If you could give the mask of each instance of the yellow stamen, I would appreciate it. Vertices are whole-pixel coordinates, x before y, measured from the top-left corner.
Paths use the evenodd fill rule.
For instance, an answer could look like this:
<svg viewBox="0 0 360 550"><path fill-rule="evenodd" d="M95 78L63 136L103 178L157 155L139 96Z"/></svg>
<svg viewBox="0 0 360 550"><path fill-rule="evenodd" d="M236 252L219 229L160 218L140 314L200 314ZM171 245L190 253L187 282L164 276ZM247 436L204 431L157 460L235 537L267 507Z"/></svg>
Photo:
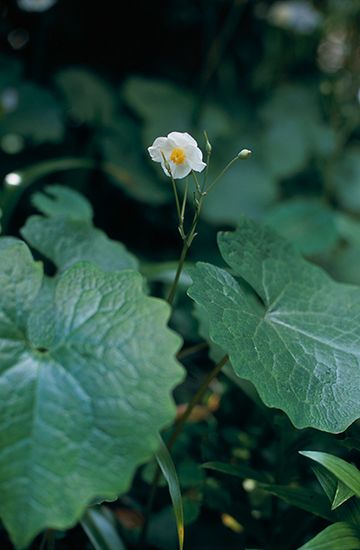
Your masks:
<svg viewBox="0 0 360 550"><path fill-rule="evenodd" d="M186 157L185 152L182 148L174 148L171 153L170 158L170 160L176 164L182 164L185 160Z"/></svg>

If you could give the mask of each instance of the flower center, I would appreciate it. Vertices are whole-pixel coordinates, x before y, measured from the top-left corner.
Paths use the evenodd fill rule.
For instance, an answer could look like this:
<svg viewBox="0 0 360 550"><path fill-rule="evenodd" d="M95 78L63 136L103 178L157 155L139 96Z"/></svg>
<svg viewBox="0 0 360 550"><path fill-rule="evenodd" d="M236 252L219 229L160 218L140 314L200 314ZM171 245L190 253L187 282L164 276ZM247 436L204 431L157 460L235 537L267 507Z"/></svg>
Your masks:
<svg viewBox="0 0 360 550"><path fill-rule="evenodd" d="M176 164L181 164L185 161L186 157L185 152L182 148L174 148L171 153L170 158L170 160Z"/></svg>

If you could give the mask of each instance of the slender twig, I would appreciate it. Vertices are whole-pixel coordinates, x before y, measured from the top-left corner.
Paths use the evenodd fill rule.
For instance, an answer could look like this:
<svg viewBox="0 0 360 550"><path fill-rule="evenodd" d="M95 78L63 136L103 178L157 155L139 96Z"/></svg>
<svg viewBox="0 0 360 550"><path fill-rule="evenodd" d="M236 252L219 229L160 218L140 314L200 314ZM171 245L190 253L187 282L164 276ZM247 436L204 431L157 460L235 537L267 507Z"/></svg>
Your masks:
<svg viewBox="0 0 360 550"><path fill-rule="evenodd" d="M233 164L239 160L239 156L238 155L232 159L218 175L212 182L208 188L206 189L206 193L209 193L212 189L218 182L222 177L229 169Z"/></svg>
<svg viewBox="0 0 360 550"><path fill-rule="evenodd" d="M171 450L182 432L187 421L196 405L201 402L208 388L213 380L219 373L229 359L227 353L213 368L204 380L196 393L188 404L183 414L179 418L175 424L174 429L167 443L168 450ZM159 467L157 467L153 477L150 494L146 510L144 516L144 522L137 547L139 550L143 548L145 543L151 515L157 492L157 490L161 475L161 471Z"/></svg>
<svg viewBox="0 0 360 550"><path fill-rule="evenodd" d="M183 359L187 357L197 353L207 348L208 347L208 343L206 342L202 342L200 343L181 350L177 355L177 359Z"/></svg>
<svg viewBox="0 0 360 550"><path fill-rule="evenodd" d="M241 13L241 9L246 2L245 0L234 0L228 13L225 21L219 33L215 38L211 46L208 51L207 58L204 64L204 69L200 77L202 90L204 92L209 82L219 66L223 55L235 31L239 21L239 17Z"/></svg>
<svg viewBox="0 0 360 550"><path fill-rule="evenodd" d="M197 191L199 196L200 196L202 192L198 179L193 169L192 171L192 175L194 179L196 188Z"/></svg>
<svg viewBox="0 0 360 550"><path fill-rule="evenodd" d="M188 404L186 409L175 424L174 430L167 444L169 450L173 447L175 443L182 431L195 406L200 403L204 396L208 388L213 380L219 373L229 359L227 354L222 357L222 358L214 367L207 376L204 380L196 393Z"/></svg>
<svg viewBox="0 0 360 550"><path fill-rule="evenodd" d="M184 265L187 254L189 248L187 240L187 238L184 242L181 254L177 268L176 274L168 295L167 299L168 305L172 305L174 300L178 285L179 281Z"/></svg>
<svg viewBox="0 0 360 550"><path fill-rule="evenodd" d="M241 8L245 5L247 0L233 0L232 5L222 26L208 50L206 58L203 64L203 69L200 74L199 83L199 89L198 98L194 106L192 116L192 120L195 126L198 122L200 118L204 104L204 100L206 96L212 79L221 63L222 58L236 30L241 13Z"/></svg>
<svg viewBox="0 0 360 550"><path fill-rule="evenodd" d="M176 183L173 177L171 176L170 176L172 184L174 194L175 198L176 205L179 222L180 225L181 223L181 214L180 203L177 191L176 184Z"/></svg>
<svg viewBox="0 0 360 550"><path fill-rule="evenodd" d="M173 303L181 274L183 270L187 254L190 247L196 235L196 230L200 215L202 205L205 195L206 194L202 193L197 204L189 234L185 238L177 269L176 274L168 295L167 302L171 305Z"/></svg>

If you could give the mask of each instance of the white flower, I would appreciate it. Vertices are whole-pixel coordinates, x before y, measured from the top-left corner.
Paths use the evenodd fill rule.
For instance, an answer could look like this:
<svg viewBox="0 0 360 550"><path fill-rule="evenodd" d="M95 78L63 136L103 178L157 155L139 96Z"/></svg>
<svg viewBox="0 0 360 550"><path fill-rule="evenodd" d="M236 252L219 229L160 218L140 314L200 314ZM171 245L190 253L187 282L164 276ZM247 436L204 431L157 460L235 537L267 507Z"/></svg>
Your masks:
<svg viewBox="0 0 360 550"><path fill-rule="evenodd" d="M17 0L18 6L22 9L26 11L33 12L42 12L47 10L53 6L57 1L58 0Z"/></svg>
<svg viewBox="0 0 360 550"><path fill-rule="evenodd" d="M170 168L171 176L175 179L181 179L187 176L193 170L200 173L206 166L202 159L203 155L195 139L187 133L172 132L166 137L160 137L156 138L152 146L147 149L153 161L160 163L166 175L169 176L168 167Z"/></svg>

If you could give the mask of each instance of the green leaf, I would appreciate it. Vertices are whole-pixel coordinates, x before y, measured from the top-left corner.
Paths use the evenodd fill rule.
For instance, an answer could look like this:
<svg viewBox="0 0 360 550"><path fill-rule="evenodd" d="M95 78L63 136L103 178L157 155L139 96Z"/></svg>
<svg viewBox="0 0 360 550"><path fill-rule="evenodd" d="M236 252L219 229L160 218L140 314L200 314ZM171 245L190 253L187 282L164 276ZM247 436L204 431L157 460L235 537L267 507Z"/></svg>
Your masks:
<svg viewBox="0 0 360 550"><path fill-rule="evenodd" d="M185 89L175 85L168 81L144 78L136 76L128 79L123 88L123 96L131 108L143 119L145 124L143 136L145 146L149 146L156 137L166 135L174 130L184 132L193 127L193 117L197 102L196 96ZM202 109L201 118L197 125L201 132L196 132L202 138L202 129L206 129L212 141L216 138L228 134L231 121L223 109L211 103L206 103Z"/></svg>
<svg viewBox="0 0 360 550"><path fill-rule="evenodd" d="M132 77L126 81L123 90L124 98L134 111L144 119L145 123L145 131L144 140L145 144L150 145L156 137L166 135L175 129L180 132L187 131L191 125L191 115L194 104L194 98L190 93L168 82L159 80L148 79L140 77Z"/></svg>
<svg viewBox="0 0 360 550"><path fill-rule="evenodd" d="M324 467L317 463L315 463L312 468L319 482L331 503L332 503L332 509L335 510L337 519L341 521L345 521L350 522L356 525L360 525L360 501L356 496L354 499L354 492L341 482L331 473Z"/></svg>
<svg viewBox="0 0 360 550"><path fill-rule="evenodd" d="M337 489L338 483L338 479L325 468L317 464L313 464L312 468L320 484L331 503L333 502Z"/></svg>
<svg viewBox="0 0 360 550"><path fill-rule="evenodd" d="M336 245L339 236L336 224L336 218L334 212L323 204L320 200L302 198L284 202L276 206L269 212L265 218L266 223L282 236L286 238L301 250L305 255L314 255L326 252Z"/></svg>
<svg viewBox="0 0 360 550"><path fill-rule="evenodd" d="M188 293L208 314L210 339L228 354L236 375L252 381L266 405L284 410L297 428L310 427L335 433L343 431L360 416L359 385L360 342L356 321L360 311L360 294L357 288L335 283L319 268L305 261L291 245L255 222L243 218L237 231L219 234L219 246L223 257L236 275L242 277L259 297L259 305L255 307L235 278L225 270L208 264L199 263L191 273L194 283Z"/></svg>
<svg viewBox="0 0 360 550"><path fill-rule="evenodd" d="M337 251L337 253L331 256L328 268L329 271L334 278L342 282L354 285L360 285L360 246L351 244Z"/></svg>
<svg viewBox="0 0 360 550"><path fill-rule="evenodd" d="M107 274L90 264L78 264L57 278L54 296L53 317L39 309L37 322L30 316L42 283L42 266L34 262L26 245L13 239L0 239L0 282L2 290L0 298L0 492L0 516L16 548L24 548L44 528L63 530L73 526L82 516L88 504L95 499L114 499L128 489L137 466L151 458L158 446L158 432L173 419L176 410L170 393L182 377L182 370L174 358L181 339L165 326L171 310L163 301L146 296L142 290L143 282L139 273L129 270Z"/></svg>
<svg viewBox="0 0 360 550"><path fill-rule="evenodd" d="M355 466L336 456L327 453L314 451L300 451L300 454L315 461L323 466L333 474L340 481L348 487L356 495L360 498L360 471ZM333 498L336 499L336 494Z"/></svg>
<svg viewBox="0 0 360 550"><path fill-rule="evenodd" d="M138 263L135 257L129 253L123 244L109 239L103 231L95 228L88 222L80 219L73 219L65 217L58 217L44 218L40 216L32 216L27 221L25 225L21 230L21 234L29 244L53 262L61 273L79 261L91 261L105 271L117 271L128 268L137 268Z"/></svg>
<svg viewBox="0 0 360 550"><path fill-rule="evenodd" d="M290 505L304 510L310 513L328 520L334 520L334 516L331 511L327 498L319 493L309 489L300 487L284 486L272 484L261 484L259 487L268 492L282 499Z"/></svg>
<svg viewBox="0 0 360 550"><path fill-rule="evenodd" d="M332 504L332 509L334 510L345 503L346 502L351 498L353 497L355 493L346 485L340 481L338 481L336 490L334 498Z"/></svg>
<svg viewBox="0 0 360 550"><path fill-rule="evenodd" d="M63 137L64 131L64 127L61 110L54 96L47 90L29 82L22 84L16 89L19 95L18 104L16 108L5 115L1 120L0 135L3 136L10 133L17 134L29 139L36 144L44 142L59 142Z"/></svg>
<svg viewBox="0 0 360 550"><path fill-rule="evenodd" d="M160 181L158 177L145 160L145 149L142 145L142 141L137 129L134 128L134 123L124 117L115 121L112 128L97 133L97 140L98 146L104 160L103 167L107 173L117 186L121 187L125 192L139 200L148 202L154 204L160 204L166 201L170 195L170 189L168 182Z"/></svg>
<svg viewBox="0 0 360 550"><path fill-rule="evenodd" d="M85 170L100 170L109 177L121 187L126 189L130 194L134 194L137 198L156 203L164 202L167 195L166 190L162 191L158 189L154 192L154 189L147 190L140 196L139 189L143 190L143 186L132 176L124 168L110 162L98 162L97 160L78 157L65 157L48 160L36 163L16 172L20 179L21 185L11 190L12 200L7 199L6 209L4 215L8 219L19 197L26 187L39 179L58 172L78 169Z"/></svg>
<svg viewBox="0 0 360 550"><path fill-rule="evenodd" d="M343 207L354 213L360 212L360 148L356 147L352 147L345 151L341 156L331 167L329 174L330 181L333 187L334 192Z"/></svg>
<svg viewBox="0 0 360 550"><path fill-rule="evenodd" d="M353 525L343 522L338 522L328 527L300 548L297 550L339 550L340 547L343 550L358 550L360 547L360 531Z"/></svg>
<svg viewBox="0 0 360 550"><path fill-rule="evenodd" d="M283 116L273 120L263 133L261 144L266 163L271 174L278 178L282 178L292 176L301 170L305 165L308 160L308 144L303 122L296 118L294 119Z"/></svg>
<svg viewBox="0 0 360 550"><path fill-rule="evenodd" d="M327 157L334 151L336 144L335 134L332 129L324 124L318 119L310 119L303 110L296 109L291 115L284 112L280 113L265 127L258 145L260 148L266 164L272 175L278 178L283 178L293 176L303 169L309 161L311 156ZM301 111L301 117L298 116Z"/></svg>
<svg viewBox="0 0 360 550"><path fill-rule="evenodd" d="M58 72L55 77L55 82L63 96L68 109L69 115L80 123L87 123L97 125L111 125L114 119L115 107L115 100L110 87L107 83L93 73L81 68L68 68Z"/></svg>
<svg viewBox="0 0 360 550"><path fill-rule="evenodd" d="M360 225L359 221L348 215L342 212L338 212L336 216L336 224L337 230L339 234L342 238L348 242L356 245L360 245Z"/></svg>
<svg viewBox="0 0 360 550"><path fill-rule="evenodd" d="M182 550L184 543L184 517L182 499L179 481L175 467L168 449L162 439L160 437L160 446L156 454L156 458L160 468L166 480L168 485L173 507L177 528L179 544L179 549Z"/></svg>
<svg viewBox="0 0 360 550"><path fill-rule="evenodd" d="M290 85L281 85L273 92L270 99L262 110L263 119L266 123L259 144L267 165L272 174L278 178L282 178L292 176L304 168L312 156L326 157L334 151L336 144L335 136L333 130L323 122L317 98L317 90L308 86Z"/></svg>
<svg viewBox="0 0 360 550"><path fill-rule="evenodd" d="M68 187L57 185L52 185L44 188L43 192L38 192L32 195L31 200L34 206L43 214L49 217L64 216L77 220L92 221L93 213L91 205L82 195Z"/></svg>
<svg viewBox="0 0 360 550"><path fill-rule="evenodd" d="M219 224L224 223L231 224L235 226L243 213L258 218L263 216L268 207L274 202L277 196L277 189L273 178L262 164L253 159L244 162L238 163L228 171L210 193L207 197L202 210L202 214L204 218L213 223ZM220 163L215 164L212 162L209 180L220 172ZM222 167L227 163L230 157L227 155Z"/></svg>
<svg viewBox="0 0 360 550"><path fill-rule="evenodd" d="M245 464L237 464L235 465L226 463L216 462L207 462L202 465L203 469L204 468L213 470L244 479L249 478L257 481L261 483L265 483L271 480L271 476L265 472L257 471L250 467Z"/></svg>
<svg viewBox="0 0 360 550"><path fill-rule="evenodd" d="M85 513L81 520L81 524L95 550L126 550L126 548L117 532L112 515L105 507L100 508L89 508Z"/></svg>
<svg viewBox="0 0 360 550"><path fill-rule="evenodd" d="M245 465L234 465L216 462L204 463L202 467L233 475L242 479L249 478L258 481L258 487L280 498L289 504L297 507L326 519L330 520L334 517L330 509L327 499L320 494L314 491L299 487L275 485L268 482L270 476L265 473L256 471Z"/></svg>

